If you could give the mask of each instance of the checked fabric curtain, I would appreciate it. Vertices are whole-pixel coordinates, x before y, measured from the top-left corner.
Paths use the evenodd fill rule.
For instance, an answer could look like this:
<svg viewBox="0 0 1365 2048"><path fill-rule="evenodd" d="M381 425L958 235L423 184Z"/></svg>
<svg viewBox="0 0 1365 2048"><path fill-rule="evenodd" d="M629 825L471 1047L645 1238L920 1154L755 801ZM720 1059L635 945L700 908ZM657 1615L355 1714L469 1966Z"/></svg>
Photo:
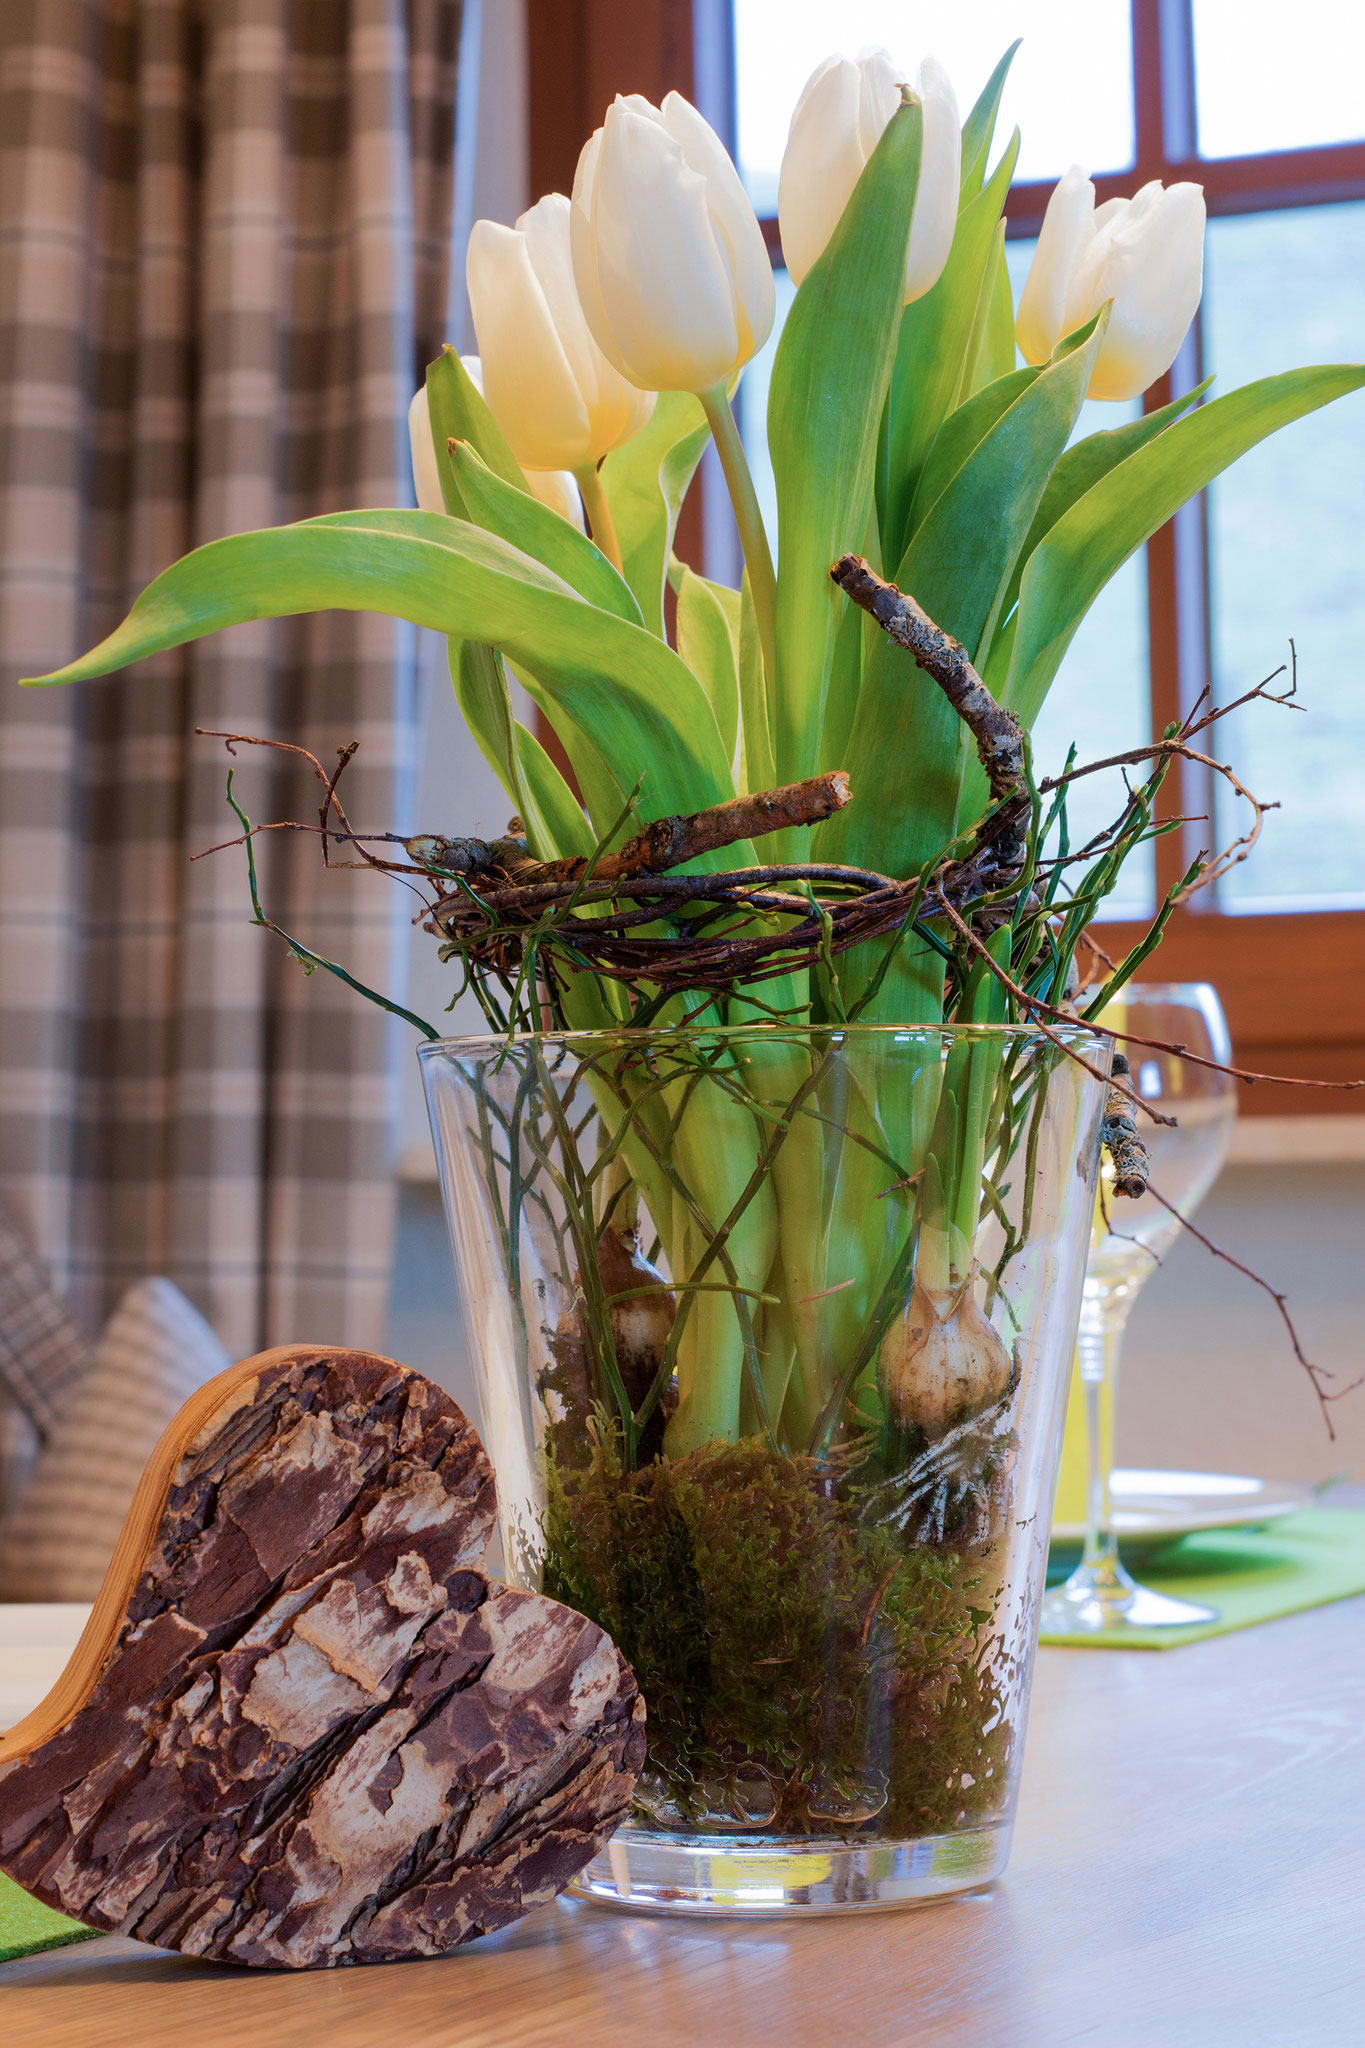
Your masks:
<svg viewBox="0 0 1365 2048"><path fill-rule="evenodd" d="M439 349L447 283L460 0L4 0L0 7L0 1192L80 1318L95 1328L127 1284L155 1272L178 1282L236 1357L280 1340L374 1343L382 1330L392 1218L393 1043L387 1020L323 974L310 977L249 919L242 849L190 859L237 829L224 805L225 751L196 725L301 742L329 762L349 739L362 743L344 787L356 823L384 828L402 817L411 763L415 649L404 627L355 613L250 625L85 688L21 692L17 677L49 671L109 631L143 584L187 548L224 534L353 506L411 503L404 412L423 363ZM267 911L370 983L392 986L407 914L377 876L323 872L315 838L283 832L257 840ZM316 817L313 787L290 755L246 750L236 790L256 819Z"/></svg>

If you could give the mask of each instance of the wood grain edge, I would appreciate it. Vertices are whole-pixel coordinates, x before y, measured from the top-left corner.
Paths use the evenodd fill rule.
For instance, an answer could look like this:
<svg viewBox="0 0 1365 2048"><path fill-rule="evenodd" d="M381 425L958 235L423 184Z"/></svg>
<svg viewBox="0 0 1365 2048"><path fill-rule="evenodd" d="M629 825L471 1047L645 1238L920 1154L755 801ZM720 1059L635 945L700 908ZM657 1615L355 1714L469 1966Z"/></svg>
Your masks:
<svg viewBox="0 0 1365 2048"><path fill-rule="evenodd" d="M124 1615L167 1505L172 1477L180 1461L225 1408L240 1406L245 1390L269 1369L295 1361L355 1356L355 1346L293 1344L269 1348L229 1367L209 1381L187 1400L168 1424L144 1467L91 1613L68 1662L50 1692L36 1708L0 1736L0 1765L24 1758L63 1728L86 1702L116 1641ZM375 1352L364 1355L414 1378L413 1370Z"/></svg>

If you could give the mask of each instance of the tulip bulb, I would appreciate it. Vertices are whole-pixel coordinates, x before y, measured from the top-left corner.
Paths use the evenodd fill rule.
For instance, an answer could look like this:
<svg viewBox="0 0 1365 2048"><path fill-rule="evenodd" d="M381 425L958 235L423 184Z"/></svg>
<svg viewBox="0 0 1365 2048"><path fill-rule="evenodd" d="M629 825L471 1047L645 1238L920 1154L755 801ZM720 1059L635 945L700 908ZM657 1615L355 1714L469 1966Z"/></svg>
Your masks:
<svg viewBox="0 0 1365 2048"><path fill-rule="evenodd" d="M579 157L572 198L572 269L588 327L607 359L633 384L645 389L705 392L726 384L766 341L776 311L772 268L753 208L719 137L691 104L674 91L657 108L639 95L618 97Z"/></svg>
<svg viewBox="0 0 1365 2048"><path fill-rule="evenodd" d="M918 1428L931 1443L956 1424L986 1409L1003 1396L1011 1379L1012 1361L1003 1341L979 1305L975 1289L979 1270L974 1261L965 1279L956 1287L931 1288L916 1280L906 1311L885 1335L878 1356L878 1380L892 1417L903 1426Z"/></svg>
<svg viewBox="0 0 1365 2048"><path fill-rule="evenodd" d="M596 1248L599 1274L604 1295L629 1294L630 1298L612 1303L609 1316L618 1369L634 1408L644 1400L663 1360L676 1315L676 1300L659 1270L641 1255L635 1229L618 1230L610 1224L601 1234Z"/></svg>
<svg viewBox="0 0 1365 2048"><path fill-rule="evenodd" d="M955 92L943 66L932 55L923 58L913 81L883 47L864 49L856 61L839 55L828 57L809 77L793 114L780 174L778 209L784 262L798 285L829 243L863 169L902 98L902 85L910 82L922 106L923 129L920 170L906 261L905 303L921 298L937 281L947 261L956 226L961 168L961 130Z"/></svg>
<svg viewBox="0 0 1365 2048"><path fill-rule="evenodd" d="M1019 303L1015 337L1027 362L1046 363L1059 341L1089 320L1108 299L1113 301L1110 321L1092 372L1088 396L1117 402L1138 396L1172 365L1201 297L1205 210L1202 187L1192 183L1147 183L1131 200L1113 199L1096 208L1094 185L1080 165L1073 165L1051 194L1034 257Z"/></svg>

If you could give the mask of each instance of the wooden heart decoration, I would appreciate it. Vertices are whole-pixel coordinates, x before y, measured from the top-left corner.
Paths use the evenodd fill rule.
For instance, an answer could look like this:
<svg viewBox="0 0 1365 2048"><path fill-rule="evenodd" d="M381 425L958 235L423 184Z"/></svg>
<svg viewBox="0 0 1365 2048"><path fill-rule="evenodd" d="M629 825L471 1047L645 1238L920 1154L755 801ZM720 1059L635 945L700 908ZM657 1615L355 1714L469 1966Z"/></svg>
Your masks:
<svg viewBox="0 0 1365 2048"><path fill-rule="evenodd" d="M626 1811L644 1752L644 1707L631 1672L604 1631L559 1603L490 1581L482 1568L494 1520L494 1476L475 1431L436 1385L388 1359L332 1347L267 1351L211 1381L177 1416L147 1467L79 1648L46 1702L0 1740L0 1867L47 1904L94 1927L190 1954L254 1966L304 1968L437 1956L550 1900L600 1846Z"/></svg>

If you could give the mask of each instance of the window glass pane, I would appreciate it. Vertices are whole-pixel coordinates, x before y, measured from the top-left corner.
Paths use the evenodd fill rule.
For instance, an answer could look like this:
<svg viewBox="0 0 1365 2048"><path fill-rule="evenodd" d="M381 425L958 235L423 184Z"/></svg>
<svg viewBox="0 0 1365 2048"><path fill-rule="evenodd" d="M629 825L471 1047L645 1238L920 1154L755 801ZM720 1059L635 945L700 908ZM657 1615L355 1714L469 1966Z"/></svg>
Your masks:
<svg viewBox="0 0 1365 2048"><path fill-rule="evenodd" d="M1262 799L1280 798L1283 808L1269 815L1259 846L1220 885L1228 908L1363 902L1359 848L1365 836L1365 786L1357 765L1365 684L1365 581L1361 567L1361 536L1365 529L1365 396L1355 394L1287 428L1244 456L1209 491L1214 683L1223 702L1252 687L1288 656L1288 639L1296 640L1302 715L1258 704L1228 718L1214 749ZM1222 391L1299 364L1357 359L1365 329L1365 202L1214 220L1209 226L1204 314L1205 358ZM1235 837L1247 813L1218 784L1220 839Z"/></svg>
<svg viewBox="0 0 1365 2048"><path fill-rule="evenodd" d="M1193 0L1198 146L1203 156L1218 157L1320 145L1365 137L1365 10L1354 0L1296 0L1292 9L1248 9L1246 0Z"/></svg>
<svg viewBox="0 0 1365 2048"><path fill-rule="evenodd" d="M1111 580L1082 625L1065 658L1037 725L1034 737L1037 773L1060 772L1073 739L1082 763L1144 744L1149 734L1145 566L1140 554ZM772 362L779 333L795 294L787 272L776 272L777 314L772 337L744 373L739 394L739 420L765 521L776 554L776 500L766 441L766 418ZM1068 806L1072 844L1078 846L1121 813L1126 796L1120 772L1112 771L1075 784ZM1129 860L1119 888L1101 915L1132 918L1149 912L1154 902L1154 863L1150 846ZM1076 434L1111 428L1136 413L1137 407L1086 402ZM1007 243L1007 257L1017 298L1035 243L1022 240Z"/></svg>
<svg viewBox="0 0 1365 2048"><path fill-rule="evenodd" d="M1006 47L1019 35L1024 38L1008 82L997 133L1002 141L1018 123L1023 139L1019 178L1056 178L1075 160L1094 171L1126 169L1134 157L1130 0L928 0L908 11L903 0L845 0L835 9L825 0L734 0L739 157L741 171L759 214L776 215L779 168L792 111L809 74L835 48L854 56L866 44L882 44L911 69L929 52L945 63L964 116Z"/></svg>

